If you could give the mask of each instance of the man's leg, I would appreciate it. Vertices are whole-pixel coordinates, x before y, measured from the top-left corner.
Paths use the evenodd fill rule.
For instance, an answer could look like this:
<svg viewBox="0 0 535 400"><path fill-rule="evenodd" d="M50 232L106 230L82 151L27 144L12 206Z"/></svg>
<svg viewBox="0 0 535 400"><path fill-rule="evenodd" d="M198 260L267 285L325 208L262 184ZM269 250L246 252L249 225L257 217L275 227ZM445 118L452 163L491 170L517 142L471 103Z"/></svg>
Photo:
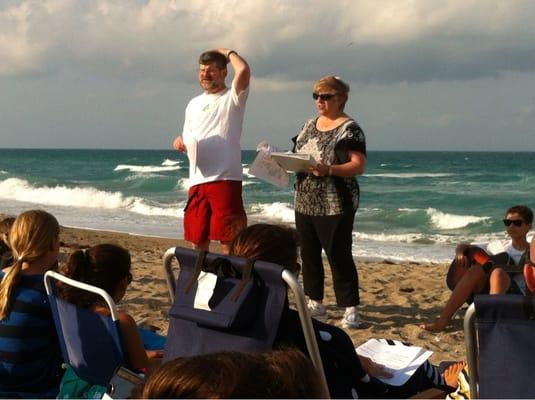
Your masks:
<svg viewBox="0 0 535 400"><path fill-rule="evenodd" d="M489 293L493 295L498 294L504 294L508 291L511 286L511 279L507 273L501 268L497 267L491 272L490 279L490 291Z"/></svg>
<svg viewBox="0 0 535 400"><path fill-rule="evenodd" d="M208 197L212 213L210 223L210 239L220 241L223 254L229 254L230 246L235 237L247 226L247 217L243 206L242 193L242 185L241 181L217 181L209 184Z"/></svg>
<svg viewBox="0 0 535 400"><path fill-rule="evenodd" d="M188 200L184 212L184 239L191 243L193 249L202 250L208 250L210 242L209 236L209 224L211 212L206 198L203 193L203 184L192 186L188 193Z"/></svg>
<svg viewBox="0 0 535 400"><path fill-rule="evenodd" d="M421 328L431 331L442 331L447 326L455 312L469 299L472 293L481 293L485 288L487 278L483 269L480 265L474 265L468 269L454 289L451 295L439 317L435 322L427 324L420 325Z"/></svg>

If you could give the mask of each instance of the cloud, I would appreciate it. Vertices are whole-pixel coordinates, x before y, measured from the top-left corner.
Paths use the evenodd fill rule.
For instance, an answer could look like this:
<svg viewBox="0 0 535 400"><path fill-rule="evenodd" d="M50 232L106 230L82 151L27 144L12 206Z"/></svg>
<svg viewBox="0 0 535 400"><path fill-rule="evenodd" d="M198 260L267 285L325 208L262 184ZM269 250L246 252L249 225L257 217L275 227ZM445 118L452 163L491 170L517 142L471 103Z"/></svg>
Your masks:
<svg viewBox="0 0 535 400"><path fill-rule="evenodd" d="M297 0L291 2L280 0L231 0L223 2L212 0L181 1L99 0L88 2L73 0L29 0L6 3L0 10L0 75L11 77L55 73L73 69L78 74L98 75L113 79L150 79L192 81L199 51L223 45L236 49L248 57L261 88L272 90L289 83L297 87L326 73L333 72L352 82L390 83L407 81L464 80L499 76L507 71L532 71L535 67L535 26L530 19L535 13L535 2L528 0L448 0L384 0L380 2L373 0L328 2Z"/></svg>

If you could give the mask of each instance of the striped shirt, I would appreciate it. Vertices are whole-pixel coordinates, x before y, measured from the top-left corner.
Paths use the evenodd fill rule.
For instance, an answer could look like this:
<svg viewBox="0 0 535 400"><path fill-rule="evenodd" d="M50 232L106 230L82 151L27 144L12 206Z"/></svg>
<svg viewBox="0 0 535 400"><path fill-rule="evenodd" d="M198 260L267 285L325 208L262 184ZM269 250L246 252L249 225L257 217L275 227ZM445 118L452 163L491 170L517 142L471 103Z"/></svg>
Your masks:
<svg viewBox="0 0 535 400"><path fill-rule="evenodd" d="M43 275L21 275L18 283L13 290L13 299L8 317L0 322L0 394L20 394L24 396L38 397L55 396L58 390L62 359L57 336L43 281ZM0 280L6 274L0 270Z"/></svg>

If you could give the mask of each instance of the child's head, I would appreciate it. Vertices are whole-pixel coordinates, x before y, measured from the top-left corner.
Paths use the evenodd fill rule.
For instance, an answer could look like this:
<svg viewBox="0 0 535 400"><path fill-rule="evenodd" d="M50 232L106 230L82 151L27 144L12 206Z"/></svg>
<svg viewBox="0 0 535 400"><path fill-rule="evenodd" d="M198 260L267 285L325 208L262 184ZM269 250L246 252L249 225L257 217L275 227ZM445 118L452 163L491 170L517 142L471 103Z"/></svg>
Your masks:
<svg viewBox="0 0 535 400"><path fill-rule="evenodd" d="M215 398L322 398L318 376L311 362L297 348L264 353L230 352L213 353L184 358L179 358L161 365L148 379L140 390L135 395L142 398L188 398L192 399Z"/></svg>
<svg viewBox="0 0 535 400"><path fill-rule="evenodd" d="M118 302L123 297L128 285L132 281L131 268L131 260L129 252L125 249L119 246L111 244L101 244L90 248L73 252L61 270L64 275L78 281L86 283L103 289ZM75 304L86 307L94 305L96 297L89 293L81 292L76 289L66 285L61 287L61 294L63 298Z"/></svg>
<svg viewBox="0 0 535 400"><path fill-rule="evenodd" d="M0 285L0 319L5 319L9 313L10 305L10 299L12 292L18 281L24 263L31 264L38 261L43 271L52 267L56 261L59 251L59 224L54 216L42 210L31 210L22 213L16 218L9 232L8 244L12 252L14 262L2 281Z"/></svg>
<svg viewBox="0 0 535 400"><path fill-rule="evenodd" d="M299 271L299 265L297 264L299 240L296 229L284 226L267 224L254 224L241 231L239 235L235 238L230 247L230 255L245 257L254 260L258 260L275 263L284 266L296 275Z"/></svg>
<svg viewBox="0 0 535 400"><path fill-rule="evenodd" d="M7 251L9 251L8 240L9 232L16 218L12 217L6 217L0 220L0 256L6 252Z"/></svg>

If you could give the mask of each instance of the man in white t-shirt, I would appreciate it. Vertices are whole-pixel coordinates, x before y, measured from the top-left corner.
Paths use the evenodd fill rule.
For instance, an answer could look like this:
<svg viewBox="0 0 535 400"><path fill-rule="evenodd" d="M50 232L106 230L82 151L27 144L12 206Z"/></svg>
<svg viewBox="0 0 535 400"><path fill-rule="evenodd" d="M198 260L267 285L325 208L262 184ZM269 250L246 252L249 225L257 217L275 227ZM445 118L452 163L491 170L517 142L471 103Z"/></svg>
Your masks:
<svg viewBox="0 0 535 400"><path fill-rule="evenodd" d="M234 238L247 224L242 198L242 173L240 140L250 77L250 69L246 61L233 50L221 48L204 52L199 59L198 79L204 92L190 101L186 109L183 133L174 140L173 146L176 150L187 152L190 164L189 179L190 186L187 203L184 212L184 230L185 240L190 241L195 249L208 250L211 239L220 241L224 252L228 253L229 244ZM226 88L227 63L230 63L234 71L234 77L230 88Z"/></svg>
<svg viewBox="0 0 535 400"><path fill-rule="evenodd" d="M431 331L442 331L447 325L457 310L474 295L483 293L502 294L510 292L525 293L525 284L521 273L508 273L500 266L495 266L491 263L482 265L476 263L472 263L471 259L467 254L469 247L465 242L456 247L456 259L452 265L457 276L453 278L454 284L453 291L438 319L432 323L422 324L421 328ZM525 260L525 256L530 248L526 236L532 227L533 219L533 212L528 206L518 205L508 209L503 220L507 233L511 239L507 241L493 241L487 244L475 244L491 255L494 255L505 252L518 264Z"/></svg>

